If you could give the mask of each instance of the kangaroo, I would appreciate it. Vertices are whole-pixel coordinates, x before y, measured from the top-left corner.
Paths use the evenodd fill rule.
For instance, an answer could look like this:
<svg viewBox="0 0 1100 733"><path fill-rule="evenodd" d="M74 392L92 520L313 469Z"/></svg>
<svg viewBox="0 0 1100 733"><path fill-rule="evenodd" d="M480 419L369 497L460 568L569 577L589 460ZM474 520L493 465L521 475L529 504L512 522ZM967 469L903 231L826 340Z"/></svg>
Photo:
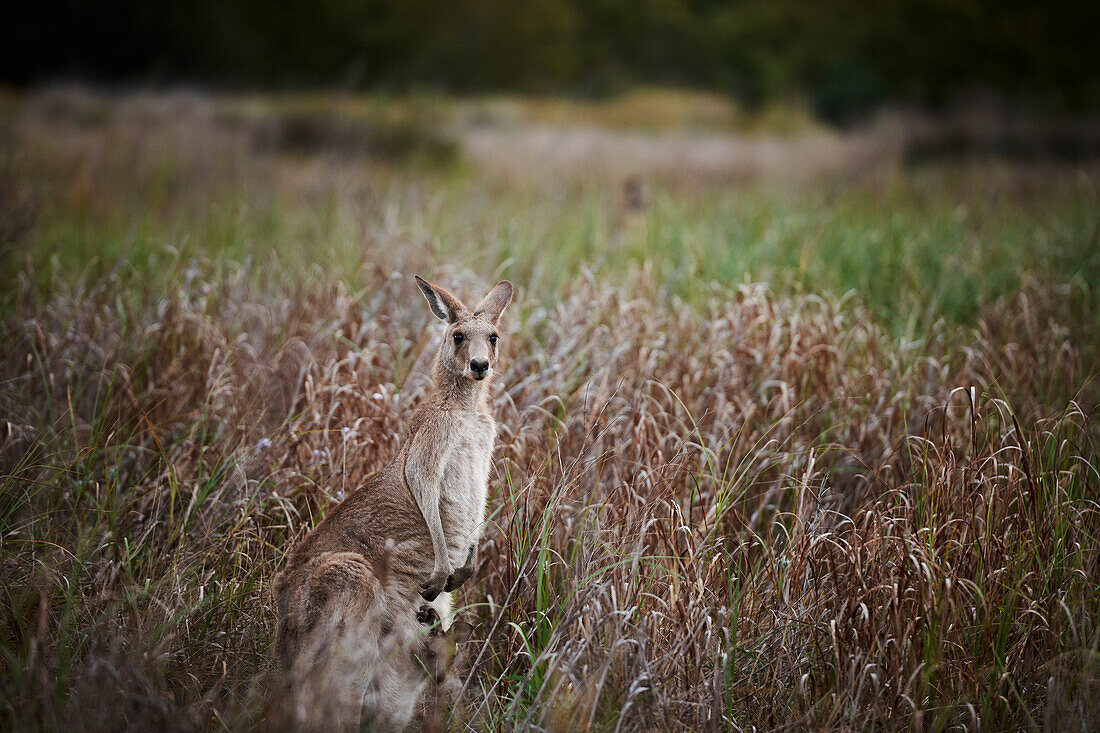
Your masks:
<svg viewBox="0 0 1100 733"><path fill-rule="evenodd" d="M513 287L507 280L496 284L472 312L450 292L414 276L433 313L449 325L432 367L434 390L413 420L404 457L404 478L419 507L429 530L434 557L433 572L421 586L421 596L431 602L441 591L452 592L473 575L485 509L489 471L497 427L488 406L489 386L497 358L499 318L512 299Z"/></svg>
<svg viewBox="0 0 1100 733"><path fill-rule="evenodd" d="M278 649L289 681L306 648L324 647L354 633L376 641L391 636L411 645L423 599L444 626L450 624L450 594L473 575L486 502L488 479L496 427L488 405L489 388L496 363L499 318L512 299L513 287L507 280L496 284L472 312L450 292L415 276L431 311L448 325L432 366L433 387L411 420L409 432L393 461L339 504L297 545L273 587L278 613Z"/></svg>

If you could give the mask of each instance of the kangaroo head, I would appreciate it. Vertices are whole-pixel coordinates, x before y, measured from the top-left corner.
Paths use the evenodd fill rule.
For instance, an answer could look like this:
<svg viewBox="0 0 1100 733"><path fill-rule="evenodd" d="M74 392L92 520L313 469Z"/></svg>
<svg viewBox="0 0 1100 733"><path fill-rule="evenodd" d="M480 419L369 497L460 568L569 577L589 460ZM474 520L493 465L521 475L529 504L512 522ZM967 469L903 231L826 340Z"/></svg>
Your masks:
<svg viewBox="0 0 1100 733"><path fill-rule="evenodd" d="M507 281L498 282L472 311L450 292L419 277L414 276L433 313L448 324L447 332L439 351L437 363L444 373L455 378L465 378L478 381L491 377L496 363L499 334L497 328L501 315L512 299L513 285Z"/></svg>
<svg viewBox="0 0 1100 733"><path fill-rule="evenodd" d="M455 620L449 629L444 631L434 608L422 606L417 617L420 623L430 627L427 633L413 649L414 663L436 684L442 684L447 678L457 651L457 645L469 639L474 626L462 620Z"/></svg>

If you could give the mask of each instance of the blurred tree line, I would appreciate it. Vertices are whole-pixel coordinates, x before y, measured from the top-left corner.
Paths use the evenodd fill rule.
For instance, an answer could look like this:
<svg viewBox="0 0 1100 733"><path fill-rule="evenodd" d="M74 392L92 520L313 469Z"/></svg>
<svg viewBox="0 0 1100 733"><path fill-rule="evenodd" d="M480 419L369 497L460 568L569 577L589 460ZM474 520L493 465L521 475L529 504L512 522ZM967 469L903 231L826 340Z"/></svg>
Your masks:
<svg viewBox="0 0 1100 733"><path fill-rule="evenodd" d="M1100 0L605 0L179 0L164 3L133 0L49 0L9 7L0 34L0 82L23 85L62 80L152 84L192 82L223 87L336 87L357 89L545 92L600 95L638 83L683 85L723 91L750 105L785 96L808 98L822 116L839 121L886 101L942 106L977 88L1075 110L1100 108Z"/></svg>

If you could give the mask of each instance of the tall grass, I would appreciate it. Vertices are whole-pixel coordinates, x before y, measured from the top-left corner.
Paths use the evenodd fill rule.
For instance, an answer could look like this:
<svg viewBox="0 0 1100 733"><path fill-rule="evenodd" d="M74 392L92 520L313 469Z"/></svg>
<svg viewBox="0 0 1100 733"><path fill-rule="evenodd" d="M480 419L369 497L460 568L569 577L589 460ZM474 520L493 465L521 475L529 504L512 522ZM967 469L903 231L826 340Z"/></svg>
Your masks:
<svg viewBox="0 0 1100 733"><path fill-rule="evenodd" d="M393 455L424 388L437 333L409 276L420 270L466 294L502 273L522 286L508 321L494 403L501 429L479 569L455 600L479 626L463 652L462 685L447 720L451 729L1030 728L1094 728L1100 720L1100 544L1094 236L1090 180L1051 172L949 173L979 180L946 182L937 168L904 174L884 189L836 182L809 190L763 181L760 192L685 179L658 186L642 222L619 219L617 192L589 179L501 181L467 163L457 169L264 150L213 123L206 101L107 105L100 116L46 115L33 99L10 124L2 207L28 224L11 228L0 359L0 718L7 729L262 728L266 699L276 692L270 583L292 542ZM1046 191L1022 190L1037 174Z"/></svg>

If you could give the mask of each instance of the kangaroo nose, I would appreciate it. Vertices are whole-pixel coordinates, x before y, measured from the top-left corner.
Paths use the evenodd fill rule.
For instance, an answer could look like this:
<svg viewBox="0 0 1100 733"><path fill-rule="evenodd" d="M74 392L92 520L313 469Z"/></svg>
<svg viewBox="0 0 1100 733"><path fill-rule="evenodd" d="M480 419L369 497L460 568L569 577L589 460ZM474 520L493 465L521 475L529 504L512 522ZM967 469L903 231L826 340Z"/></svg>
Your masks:
<svg viewBox="0 0 1100 733"><path fill-rule="evenodd" d="M489 368L489 363L487 359L472 359L470 363L471 372L480 373L486 372Z"/></svg>

